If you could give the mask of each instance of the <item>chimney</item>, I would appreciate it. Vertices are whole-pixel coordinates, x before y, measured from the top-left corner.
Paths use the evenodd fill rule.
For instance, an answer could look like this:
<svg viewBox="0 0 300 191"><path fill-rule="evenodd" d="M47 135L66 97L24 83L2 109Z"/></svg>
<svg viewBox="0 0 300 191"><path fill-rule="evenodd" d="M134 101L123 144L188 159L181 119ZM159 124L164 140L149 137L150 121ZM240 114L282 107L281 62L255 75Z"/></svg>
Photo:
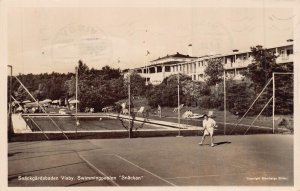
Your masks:
<svg viewBox="0 0 300 191"><path fill-rule="evenodd" d="M288 39L287 42L293 42L293 39Z"/></svg>
<svg viewBox="0 0 300 191"><path fill-rule="evenodd" d="M238 52L239 50L238 49L234 49L233 52Z"/></svg>
<svg viewBox="0 0 300 191"><path fill-rule="evenodd" d="M189 44L188 47L188 54L191 58L193 55L193 49L192 44Z"/></svg>

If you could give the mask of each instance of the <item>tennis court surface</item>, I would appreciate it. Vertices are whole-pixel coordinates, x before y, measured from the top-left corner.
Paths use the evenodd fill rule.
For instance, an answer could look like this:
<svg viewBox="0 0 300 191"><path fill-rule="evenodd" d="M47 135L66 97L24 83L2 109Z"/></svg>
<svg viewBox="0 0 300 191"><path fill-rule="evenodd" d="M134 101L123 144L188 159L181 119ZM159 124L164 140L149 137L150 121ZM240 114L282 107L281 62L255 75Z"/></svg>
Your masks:
<svg viewBox="0 0 300 191"><path fill-rule="evenodd" d="M293 163L293 135L239 135L237 136L215 136L216 147L209 147L209 137L203 146L197 145L202 137L160 137L150 138L116 139L67 140L26 142L16 142L8 144L8 186L109 186L220 186L268 186L294 186Z"/></svg>

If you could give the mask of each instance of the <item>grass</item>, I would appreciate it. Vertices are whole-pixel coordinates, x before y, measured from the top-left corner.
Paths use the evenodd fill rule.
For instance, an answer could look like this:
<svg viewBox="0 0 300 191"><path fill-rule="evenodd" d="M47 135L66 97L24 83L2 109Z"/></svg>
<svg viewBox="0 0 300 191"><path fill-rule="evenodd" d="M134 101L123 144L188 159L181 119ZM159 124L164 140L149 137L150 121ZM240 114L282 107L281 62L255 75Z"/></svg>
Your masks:
<svg viewBox="0 0 300 191"><path fill-rule="evenodd" d="M224 120L224 111L221 111L213 109L202 109L194 107L185 107L181 110L180 115L182 116L185 111L190 110L194 113L203 114L207 114L209 110L210 111L213 111L214 115L214 119L217 123L222 124L223 124ZM163 108L162 109L162 118L159 118L158 115L152 113L149 118L153 119L170 121L171 122L177 122L178 113L177 112L173 112L174 108L165 107ZM262 116L257 119L253 125L255 126L272 127L272 117L266 117ZM236 124L241 118L232 114L233 113L227 112L226 115L226 123L231 123ZM247 116L239 123L241 124L250 125L256 117L257 116ZM279 116L275 116L275 127L277 127L280 122L282 118L292 119L292 115L281 116L283 115ZM191 121L192 120L186 120L181 118L182 123L186 123ZM198 120L194 120L192 121L197 121Z"/></svg>

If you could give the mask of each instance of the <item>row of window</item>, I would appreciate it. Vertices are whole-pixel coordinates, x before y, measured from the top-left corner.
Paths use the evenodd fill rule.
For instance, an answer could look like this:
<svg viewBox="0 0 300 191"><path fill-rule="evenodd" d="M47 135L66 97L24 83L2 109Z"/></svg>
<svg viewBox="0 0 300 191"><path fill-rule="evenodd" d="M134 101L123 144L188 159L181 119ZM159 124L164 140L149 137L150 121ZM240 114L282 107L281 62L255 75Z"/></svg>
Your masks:
<svg viewBox="0 0 300 191"><path fill-rule="evenodd" d="M230 70L226 71L226 75L232 76L241 75L242 75L242 71L245 69L236 69L234 70ZM189 75L193 78L191 79L194 80L203 81L205 77L205 75L203 74L194 75L196 74L192 75Z"/></svg>
<svg viewBox="0 0 300 191"><path fill-rule="evenodd" d="M188 74L192 73L196 73L197 67L206 67L207 65L207 60L201 60L203 61L198 61L186 64L181 65L169 66L165 66L165 72L182 72ZM242 61L238 63L245 62L250 56L251 58L251 53L240 53L242 54L224 56L222 59L223 59L223 64L230 64L230 66L237 61ZM280 54L282 58L288 58L289 55L293 54L293 50L292 47L284 47L280 48L277 48L277 50ZM143 72L144 73L159 73L163 72L163 70L162 66L158 66L154 67L150 67L146 69L144 67ZM276 48L271 48L273 49L269 49L269 51L273 52L275 55L276 51ZM142 73L142 69L139 69L137 72Z"/></svg>

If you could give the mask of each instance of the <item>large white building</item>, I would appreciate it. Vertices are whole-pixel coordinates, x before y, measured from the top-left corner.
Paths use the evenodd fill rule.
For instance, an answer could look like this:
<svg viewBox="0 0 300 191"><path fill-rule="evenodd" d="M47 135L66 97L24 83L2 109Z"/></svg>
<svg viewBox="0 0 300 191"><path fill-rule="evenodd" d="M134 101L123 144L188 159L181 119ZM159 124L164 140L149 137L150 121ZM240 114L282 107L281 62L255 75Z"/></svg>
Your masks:
<svg viewBox="0 0 300 191"><path fill-rule="evenodd" d="M221 59L224 66L226 72L226 76L231 77L235 79L240 79L243 77L240 72L246 69L248 65L252 63L253 60L249 50L245 51L234 50L227 54L223 54L209 55L198 57L194 57L178 53L153 60L146 66L134 69L142 76L147 79L150 83L155 84L160 84L164 78L169 76L173 74L182 73L191 76L192 80L204 81L204 71L207 65L208 60L213 58L217 58ZM293 40L289 39L287 42L276 46L268 47L264 47L278 56L276 62L278 64L282 64L293 63Z"/></svg>

